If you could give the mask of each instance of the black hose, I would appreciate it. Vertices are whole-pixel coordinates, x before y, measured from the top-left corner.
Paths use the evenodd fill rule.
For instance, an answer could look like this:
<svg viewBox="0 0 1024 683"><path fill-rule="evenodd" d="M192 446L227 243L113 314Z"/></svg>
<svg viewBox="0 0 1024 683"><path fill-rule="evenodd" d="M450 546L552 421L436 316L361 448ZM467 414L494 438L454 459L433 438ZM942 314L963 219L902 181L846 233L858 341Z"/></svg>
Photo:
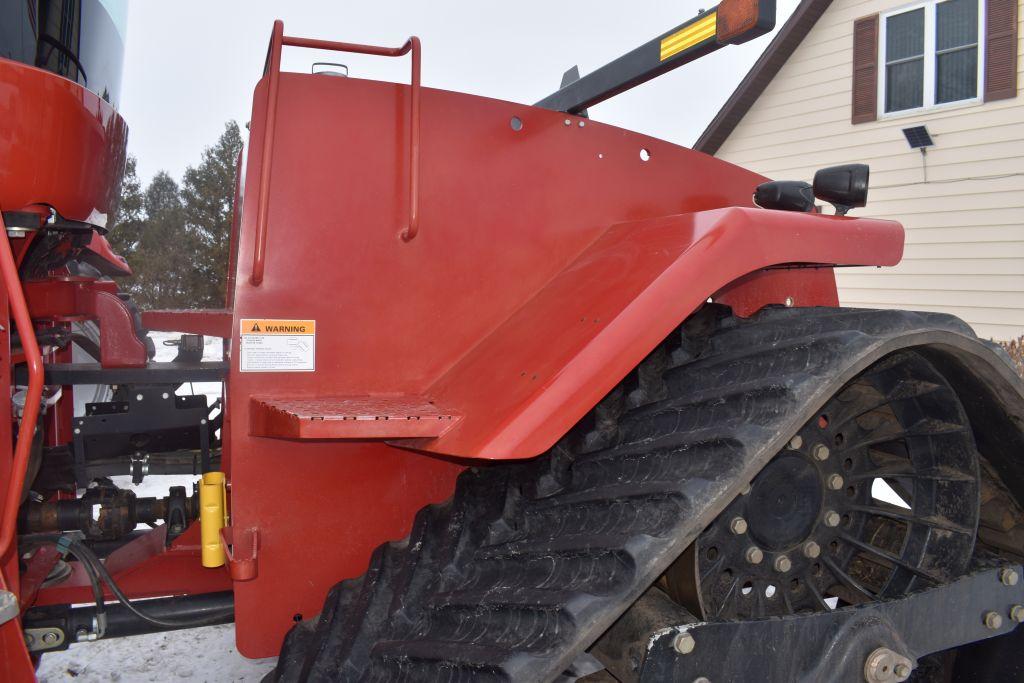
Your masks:
<svg viewBox="0 0 1024 683"><path fill-rule="evenodd" d="M104 594L95 568L81 557L76 551L74 547L75 541L67 545L67 552L76 556L80 561L89 579L93 594L96 610L96 614L97 618L101 617L105 611ZM64 550L58 542L63 537L59 536L44 536L39 539L57 544L59 550Z"/></svg>
<svg viewBox="0 0 1024 683"><path fill-rule="evenodd" d="M95 568L88 563L82 560L81 556L76 554L83 566L89 578L92 587L96 609L96 615L99 619L104 614L105 608L103 591L98 578ZM74 554L74 550L70 551Z"/></svg>
<svg viewBox="0 0 1024 683"><path fill-rule="evenodd" d="M86 565L91 565L109 587L111 591L124 606L139 618L158 627L175 629L180 628L198 627L217 623L228 614L233 612L233 608L211 613L203 617L192 620L173 621L156 618L142 611L127 597L116 583L107 569L91 549L80 541L74 540L70 545L78 558Z"/></svg>
<svg viewBox="0 0 1024 683"><path fill-rule="evenodd" d="M73 332L70 337L71 342L77 345L88 355L98 362L100 361L101 354L99 345L89 337L81 333Z"/></svg>

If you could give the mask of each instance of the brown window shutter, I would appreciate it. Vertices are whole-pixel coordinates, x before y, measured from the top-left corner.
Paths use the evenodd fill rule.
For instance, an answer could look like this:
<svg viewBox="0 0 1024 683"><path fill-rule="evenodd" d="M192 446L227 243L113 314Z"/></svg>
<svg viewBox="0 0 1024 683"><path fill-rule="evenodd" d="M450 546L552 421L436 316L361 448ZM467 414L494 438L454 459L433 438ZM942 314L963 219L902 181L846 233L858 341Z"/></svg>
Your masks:
<svg viewBox="0 0 1024 683"><path fill-rule="evenodd" d="M852 105L852 123L855 124L877 120L878 49L878 23L879 19L878 14L858 19L854 22Z"/></svg>
<svg viewBox="0 0 1024 683"><path fill-rule="evenodd" d="M987 0L986 5L985 69L984 80L984 101L1014 98L1017 94L1017 0Z"/></svg>

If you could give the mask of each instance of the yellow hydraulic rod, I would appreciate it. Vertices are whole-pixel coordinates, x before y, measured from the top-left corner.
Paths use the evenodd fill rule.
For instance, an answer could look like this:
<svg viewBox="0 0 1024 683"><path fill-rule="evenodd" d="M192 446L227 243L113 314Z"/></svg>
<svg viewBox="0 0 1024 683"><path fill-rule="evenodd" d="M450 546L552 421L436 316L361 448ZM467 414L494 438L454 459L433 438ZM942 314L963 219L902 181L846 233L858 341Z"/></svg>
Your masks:
<svg viewBox="0 0 1024 683"><path fill-rule="evenodd" d="M202 566L207 567L216 567L223 566L226 560L225 553L220 540L220 531L227 523L227 516L225 482L225 476L223 472L210 472L203 475L199 489L201 544L202 544Z"/></svg>

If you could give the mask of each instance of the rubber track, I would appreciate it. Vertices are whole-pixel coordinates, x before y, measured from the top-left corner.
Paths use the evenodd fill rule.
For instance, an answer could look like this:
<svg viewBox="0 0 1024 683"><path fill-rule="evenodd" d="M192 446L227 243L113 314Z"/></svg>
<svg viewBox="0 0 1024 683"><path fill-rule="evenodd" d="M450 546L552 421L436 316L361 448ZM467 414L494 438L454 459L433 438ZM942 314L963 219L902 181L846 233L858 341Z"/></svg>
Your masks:
<svg viewBox="0 0 1024 683"><path fill-rule="evenodd" d="M280 681L538 681L556 678L653 582L832 394L876 359L901 346L926 341L929 333L975 339L967 325L947 315L849 309L770 309L748 320L691 321L665 341L548 454L526 462L468 469L459 478L452 500L420 510L409 538L377 548L365 576L341 582L330 591L319 619L296 625L286 639L276 674Z"/></svg>

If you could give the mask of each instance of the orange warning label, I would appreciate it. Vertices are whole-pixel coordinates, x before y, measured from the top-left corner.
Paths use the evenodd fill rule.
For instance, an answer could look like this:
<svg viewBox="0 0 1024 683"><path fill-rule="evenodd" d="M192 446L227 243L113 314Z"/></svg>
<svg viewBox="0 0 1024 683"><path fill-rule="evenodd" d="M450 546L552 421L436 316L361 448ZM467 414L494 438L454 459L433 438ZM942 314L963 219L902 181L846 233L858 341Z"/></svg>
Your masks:
<svg viewBox="0 0 1024 683"><path fill-rule="evenodd" d="M316 325L314 320L253 319L241 319L240 328L241 336L252 335L314 335Z"/></svg>

